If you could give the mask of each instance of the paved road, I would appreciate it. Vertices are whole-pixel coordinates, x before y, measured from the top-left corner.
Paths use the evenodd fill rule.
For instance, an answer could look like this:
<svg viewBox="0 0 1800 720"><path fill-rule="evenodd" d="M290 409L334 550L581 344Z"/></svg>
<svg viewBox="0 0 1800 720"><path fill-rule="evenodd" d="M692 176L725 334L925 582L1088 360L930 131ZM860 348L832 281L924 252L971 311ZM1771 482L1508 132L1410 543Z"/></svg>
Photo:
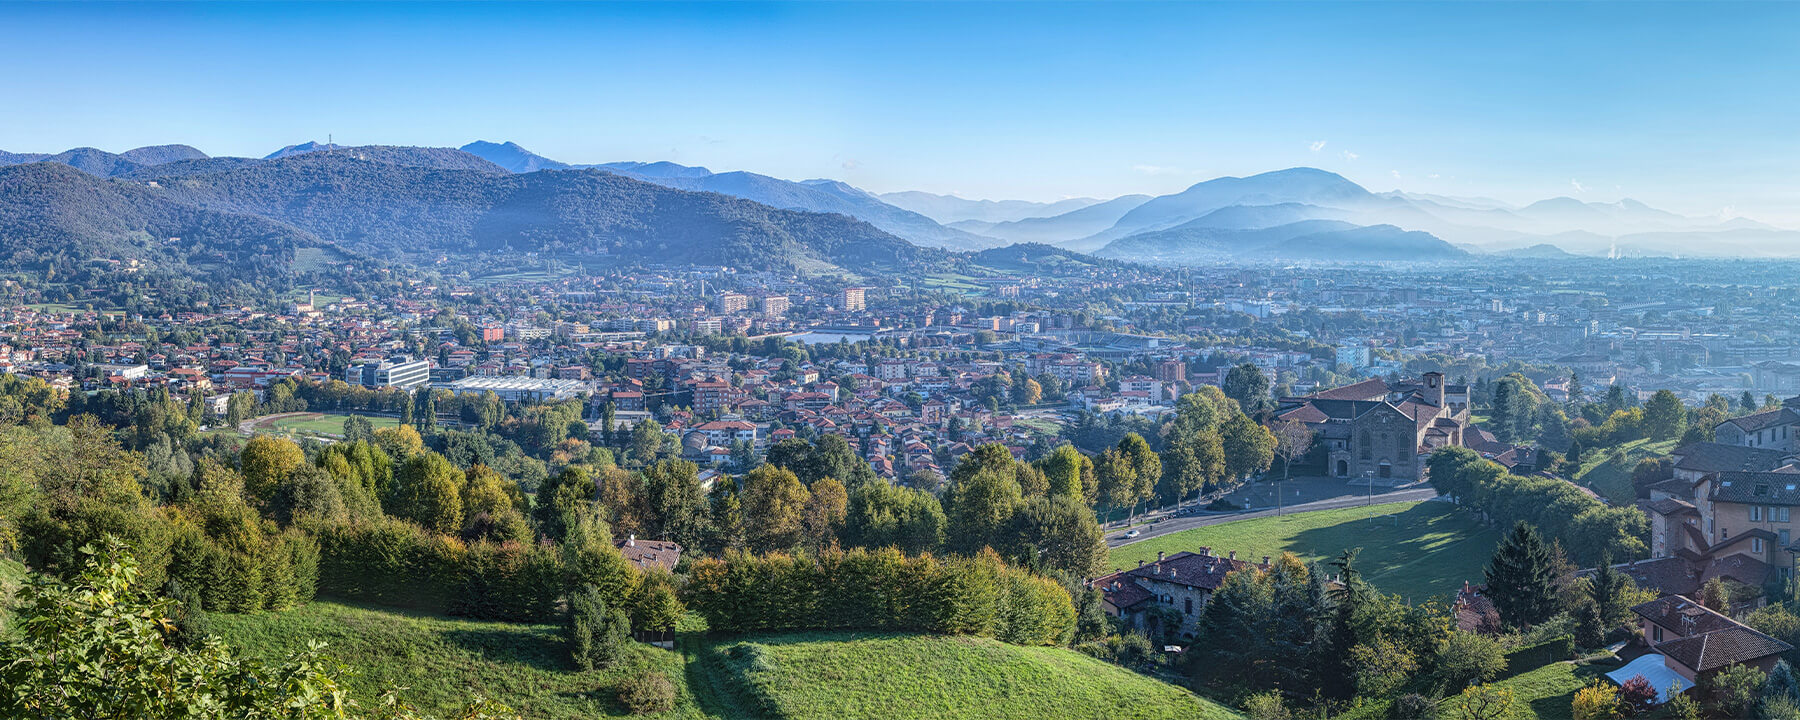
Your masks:
<svg viewBox="0 0 1800 720"><path fill-rule="evenodd" d="M1208 514L1160 520L1149 526L1140 527L1140 536L1126 540L1123 536L1125 529L1107 535L1108 546L1114 548L1139 542L1171 533L1233 521L1274 516L1278 513L1275 507L1244 512L1220 514ZM1368 496L1346 496L1289 506L1282 513L1290 514L1361 506L1369 503ZM1437 496L1436 490L1427 486L1375 494L1374 499L1375 504L1429 500Z"/></svg>

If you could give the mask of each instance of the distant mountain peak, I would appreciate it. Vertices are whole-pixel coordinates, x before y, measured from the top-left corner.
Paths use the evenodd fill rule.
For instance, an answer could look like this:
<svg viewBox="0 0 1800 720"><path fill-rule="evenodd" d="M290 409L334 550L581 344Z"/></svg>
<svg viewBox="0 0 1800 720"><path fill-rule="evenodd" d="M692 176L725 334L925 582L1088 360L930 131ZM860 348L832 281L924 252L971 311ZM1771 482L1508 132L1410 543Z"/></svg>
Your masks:
<svg viewBox="0 0 1800 720"><path fill-rule="evenodd" d="M331 150L340 149L345 147L337 144L323 144L316 141L308 141L303 143L286 146L264 157L269 160L276 159L323 150Z"/></svg>
<svg viewBox="0 0 1800 720"><path fill-rule="evenodd" d="M566 169L573 166L532 153L513 141L505 141L500 143L478 140L462 146L460 150L482 158L514 173L525 173L551 169Z"/></svg>
<svg viewBox="0 0 1800 720"><path fill-rule="evenodd" d="M209 158L207 154L191 146L180 144L168 144L166 145L146 146L132 149L120 154L124 159L143 165L151 166L186 160L201 160Z"/></svg>

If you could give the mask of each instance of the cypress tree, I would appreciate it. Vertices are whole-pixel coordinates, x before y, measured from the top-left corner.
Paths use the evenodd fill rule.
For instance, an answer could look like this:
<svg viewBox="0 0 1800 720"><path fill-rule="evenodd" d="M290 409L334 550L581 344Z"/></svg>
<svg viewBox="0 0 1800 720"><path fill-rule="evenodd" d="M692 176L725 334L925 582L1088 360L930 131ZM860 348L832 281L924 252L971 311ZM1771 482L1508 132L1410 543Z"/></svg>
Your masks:
<svg viewBox="0 0 1800 720"><path fill-rule="evenodd" d="M1623 592L1625 577L1614 569L1610 561L1610 555L1603 555L1594 575L1590 582L1590 594L1598 612L1603 627L1609 630L1623 623L1625 619L1621 596Z"/></svg>
<svg viewBox="0 0 1800 720"><path fill-rule="evenodd" d="M1499 545L1485 571L1488 594L1505 624L1516 627L1523 627L1540 623L1556 613L1557 607L1551 549L1530 524L1520 521Z"/></svg>

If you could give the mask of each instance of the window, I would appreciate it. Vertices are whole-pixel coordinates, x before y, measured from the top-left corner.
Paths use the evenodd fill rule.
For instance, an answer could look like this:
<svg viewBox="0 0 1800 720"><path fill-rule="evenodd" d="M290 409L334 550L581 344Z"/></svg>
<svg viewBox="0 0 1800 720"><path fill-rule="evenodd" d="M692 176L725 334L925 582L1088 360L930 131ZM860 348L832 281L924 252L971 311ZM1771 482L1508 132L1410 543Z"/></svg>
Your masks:
<svg viewBox="0 0 1800 720"><path fill-rule="evenodd" d="M1659 626L1653 626L1653 638L1655 642L1661 642L1663 639L1663 629Z"/></svg>
<svg viewBox="0 0 1800 720"><path fill-rule="evenodd" d="M1760 553L1764 550L1763 546L1764 544L1762 538L1752 538L1752 553Z"/></svg>
<svg viewBox="0 0 1800 720"><path fill-rule="evenodd" d="M1787 547L1790 543L1790 531L1787 529L1782 529L1778 531L1779 542L1782 547Z"/></svg>
<svg viewBox="0 0 1800 720"><path fill-rule="evenodd" d="M1366 429L1360 432L1360 455L1361 459L1367 460L1371 458L1371 433Z"/></svg>
<svg viewBox="0 0 1800 720"><path fill-rule="evenodd" d="M1772 512L1776 512L1775 520L1779 522L1789 522L1790 518L1791 508L1786 506L1776 508L1772 508Z"/></svg>
<svg viewBox="0 0 1800 720"><path fill-rule="evenodd" d="M1760 506L1750 506L1750 522L1760 522L1762 519L1762 512L1763 508Z"/></svg>
<svg viewBox="0 0 1800 720"><path fill-rule="evenodd" d="M1189 598L1184 598L1184 608L1187 615L1193 615L1193 602L1191 597Z"/></svg>

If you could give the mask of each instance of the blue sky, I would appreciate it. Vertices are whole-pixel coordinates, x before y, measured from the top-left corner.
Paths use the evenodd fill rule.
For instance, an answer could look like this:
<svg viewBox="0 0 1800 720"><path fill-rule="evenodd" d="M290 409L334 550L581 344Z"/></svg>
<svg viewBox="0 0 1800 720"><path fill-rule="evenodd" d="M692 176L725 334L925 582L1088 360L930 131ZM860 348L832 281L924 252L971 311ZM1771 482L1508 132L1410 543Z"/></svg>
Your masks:
<svg viewBox="0 0 1800 720"><path fill-rule="evenodd" d="M349 144L459 145L475 139L509 140L564 161L666 160L794 178L833 177L876 191L917 189L976 197L1047 198L1171 192L1203 179L1303 165L1334 170L1370 187L1527 201L1560 194L1601 201L1627 196L1690 214L1730 212L1773 221L1800 221L1800 6L1789 4L1630 4L816 3L784 4L2 4L0 18L9 46L0 56L0 150L52 152L83 144L118 151L145 144L182 142L216 155L263 155L283 145L327 136Z"/></svg>

